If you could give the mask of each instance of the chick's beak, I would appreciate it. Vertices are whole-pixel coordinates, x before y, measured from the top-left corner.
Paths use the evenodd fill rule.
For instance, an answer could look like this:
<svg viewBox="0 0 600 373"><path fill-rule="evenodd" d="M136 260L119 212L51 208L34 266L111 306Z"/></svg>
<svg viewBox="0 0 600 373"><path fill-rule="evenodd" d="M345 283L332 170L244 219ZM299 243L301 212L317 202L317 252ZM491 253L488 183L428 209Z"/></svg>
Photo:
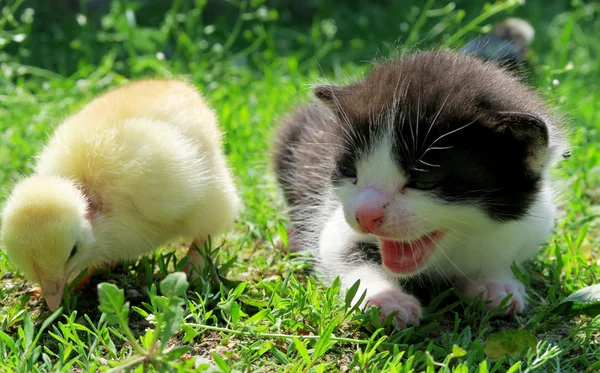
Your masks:
<svg viewBox="0 0 600 373"><path fill-rule="evenodd" d="M45 298L48 306L51 311L56 311L60 306L62 301L64 285L66 284L66 278L62 278L54 281L41 277L40 280L42 291Z"/></svg>
<svg viewBox="0 0 600 373"><path fill-rule="evenodd" d="M41 286L43 295L50 310L54 312L60 307L62 301L65 285L67 282L72 271L67 271L64 276L56 277L51 275L50 279L38 264L34 262L34 269L39 279L40 286Z"/></svg>

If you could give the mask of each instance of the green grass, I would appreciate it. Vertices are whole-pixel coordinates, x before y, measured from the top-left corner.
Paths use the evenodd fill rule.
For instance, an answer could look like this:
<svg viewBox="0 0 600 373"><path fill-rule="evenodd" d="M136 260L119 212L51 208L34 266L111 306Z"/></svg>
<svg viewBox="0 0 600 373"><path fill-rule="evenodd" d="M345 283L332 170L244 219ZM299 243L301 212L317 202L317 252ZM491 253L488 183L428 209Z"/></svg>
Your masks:
<svg viewBox="0 0 600 373"><path fill-rule="evenodd" d="M582 315L557 315L551 311L572 292L599 282L600 152L596 146L600 137L600 31L599 8L597 3L528 1L524 6L511 0L487 5L464 1L449 3L408 1L378 2L354 1L339 7L332 1L306 3L278 0L267 7L261 0L206 3L202 1L113 1L107 15L89 5L75 11L46 1L0 0L0 136L0 200L4 199L18 175L30 173L33 157L56 124L105 89L142 77L189 76L214 107L227 134L226 148L245 207L232 233L213 240L217 273L186 288L170 277L161 284L158 280L174 270L183 253L174 244L134 263L125 263L115 271L95 274L91 288L66 299L62 310L53 316L2 254L0 261L0 372L83 372L105 370L120 362L143 371L144 363L169 364L171 371L188 372L212 368L218 371L503 372L589 372L600 370L600 318ZM345 80L361 74L373 59L387 56L397 48L423 48L435 45L458 47L499 20L512 15L527 18L536 29L530 81L568 117L573 139L573 155L556 170L557 184L562 189L561 214L553 237L521 274L533 302L523 315L500 318L485 311L482 304L466 300L455 289L438 288L419 294L427 305L422 326L399 331L390 325L372 326L378 312L353 309L337 294L338 284L326 288L311 276L307 263L299 255L285 255L272 247L286 218L284 205L270 168L269 147L272 130L284 114L310 95L310 84L320 79ZM492 360L486 353L491 333L520 329L534 336L537 347ZM103 306L100 312L96 284L110 283L123 290L123 301L117 288L103 284ZM128 314L123 314L122 301L128 302Z"/></svg>

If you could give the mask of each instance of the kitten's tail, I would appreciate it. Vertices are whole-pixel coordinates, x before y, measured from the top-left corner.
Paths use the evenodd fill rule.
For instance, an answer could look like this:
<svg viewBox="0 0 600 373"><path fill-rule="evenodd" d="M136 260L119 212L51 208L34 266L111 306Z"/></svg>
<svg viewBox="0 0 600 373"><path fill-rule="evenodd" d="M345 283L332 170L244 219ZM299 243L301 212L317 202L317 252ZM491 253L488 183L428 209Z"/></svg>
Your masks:
<svg viewBox="0 0 600 373"><path fill-rule="evenodd" d="M502 22L495 25L492 34L479 36L463 47L461 51L466 54L472 54L487 60L493 60L511 69L515 69L522 65L526 64L525 56L533 40L535 32L534 28L525 20L518 18L509 18Z"/></svg>

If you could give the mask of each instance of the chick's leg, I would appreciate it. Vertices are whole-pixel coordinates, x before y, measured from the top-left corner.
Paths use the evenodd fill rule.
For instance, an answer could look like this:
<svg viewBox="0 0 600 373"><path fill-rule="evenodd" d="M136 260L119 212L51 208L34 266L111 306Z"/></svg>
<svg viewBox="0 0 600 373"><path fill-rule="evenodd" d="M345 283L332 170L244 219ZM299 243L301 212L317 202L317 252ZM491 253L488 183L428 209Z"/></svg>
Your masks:
<svg viewBox="0 0 600 373"><path fill-rule="evenodd" d="M96 268L94 267L90 267L85 274L72 290L77 291L78 291L83 289L89 285Z"/></svg>
<svg viewBox="0 0 600 373"><path fill-rule="evenodd" d="M186 255L188 261L186 265L183 270L186 274L189 280L193 280L193 274L196 275L202 272L206 264L204 259L198 250L204 250L204 245L205 239L201 238L196 238L190 246Z"/></svg>
<svg viewBox="0 0 600 373"><path fill-rule="evenodd" d="M89 267L87 271L80 281L76 285L73 289L73 291L78 291L83 289L87 287L91 282L92 277L97 269L101 268L112 269L116 267L117 262L108 262L95 266ZM75 277L78 275L76 273Z"/></svg>

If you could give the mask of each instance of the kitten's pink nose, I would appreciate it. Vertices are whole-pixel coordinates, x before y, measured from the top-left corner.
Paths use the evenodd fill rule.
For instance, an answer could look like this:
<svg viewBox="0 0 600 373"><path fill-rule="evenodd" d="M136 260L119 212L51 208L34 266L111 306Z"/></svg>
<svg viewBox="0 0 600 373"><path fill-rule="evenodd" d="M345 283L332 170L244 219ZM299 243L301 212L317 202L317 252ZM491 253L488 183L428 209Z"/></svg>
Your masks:
<svg viewBox="0 0 600 373"><path fill-rule="evenodd" d="M360 193L356 212L356 219L364 232L368 233L374 233L384 217L385 213L385 208L388 202L387 196L375 188L370 187L364 190Z"/></svg>

